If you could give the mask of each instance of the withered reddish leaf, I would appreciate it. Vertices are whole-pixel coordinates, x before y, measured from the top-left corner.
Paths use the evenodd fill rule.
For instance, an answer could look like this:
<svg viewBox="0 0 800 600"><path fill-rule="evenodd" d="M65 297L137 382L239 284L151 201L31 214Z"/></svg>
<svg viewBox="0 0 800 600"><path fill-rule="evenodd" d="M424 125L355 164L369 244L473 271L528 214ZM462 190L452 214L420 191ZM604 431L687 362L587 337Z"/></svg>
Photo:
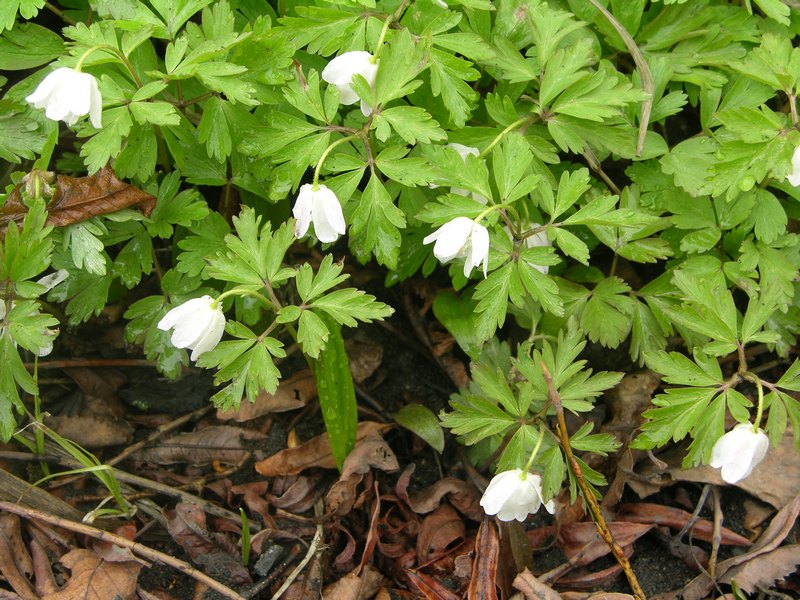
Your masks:
<svg viewBox="0 0 800 600"><path fill-rule="evenodd" d="M691 519L691 514L686 511L672 507L650 503L626 503L619 506L618 518L625 521L658 525L665 525L678 530L682 529ZM710 542L713 534L713 522L700 518L692 527L691 534L694 538L703 541ZM750 540L726 528L721 528L721 541L722 545L751 546Z"/></svg>
<svg viewBox="0 0 800 600"><path fill-rule="evenodd" d="M526 568L516 577L513 583L514 588L518 590L522 593L526 600L560 600L559 594L549 586L537 580L535 576Z"/></svg>
<svg viewBox="0 0 800 600"><path fill-rule="evenodd" d="M421 524L416 546L418 564L426 563L440 557L465 539L466 535L466 530L463 520L450 505L444 504L425 518Z"/></svg>
<svg viewBox="0 0 800 600"><path fill-rule="evenodd" d="M426 600L461 600L460 596L454 593L441 583L437 578L429 576L422 572L409 569L406 573L411 583L413 584Z"/></svg>
<svg viewBox="0 0 800 600"><path fill-rule="evenodd" d="M28 554L21 536L21 531L19 519L16 515L0 514L0 573L3 577L19 596L25 600L36 600L37 596L28 579L34 570L32 560Z"/></svg>
<svg viewBox="0 0 800 600"><path fill-rule="evenodd" d="M500 547L496 525L486 518L480 525L475 542L475 557L472 564L472 572L467 596L468 600L494 600L498 599L496 584L496 580Z"/></svg>
<svg viewBox="0 0 800 600"><path fill-rule="evenodd" d="M63 226L81 222L95 216L108 214L138 205L146 217L150 215L156 204L156 198L140 189L118 179L112 169L106 166L94 175L85 177L75 178L63 175L57 176L55 188L51 199L47 207L48 212L47 225ZM27 212L21 197L20 186L17 186L9 195L5 204L0 209L0 231L4 230L10 221L21 221Z"/></svg>
<svg viewBox="0 0 800 600"><path fill-rule="evenodd" d="M592 522L583 522L579 523L570 523L561 527L558 534L558 544L569 560L577 566L587 565L597 559L610 553L608 545L599 535L596 525ZM608 524L614 538L619 545L623 547L630 545L637 539L654 527L652 523L642 523L615 521Z"/></svg>
<svg viewBox="0 0 800 600"><path fill-rule="evenodd" d="M289 475L295 475L308 468L314 467L332 469L336 468L327 434L321 434L304 443L299 446L280 451L274 455L256 463L255 468L257 472L264 476ZM391 427L391 426L375 422L362 422L358 424L357 435L357 442L371 435L377 435Z"/></svg>

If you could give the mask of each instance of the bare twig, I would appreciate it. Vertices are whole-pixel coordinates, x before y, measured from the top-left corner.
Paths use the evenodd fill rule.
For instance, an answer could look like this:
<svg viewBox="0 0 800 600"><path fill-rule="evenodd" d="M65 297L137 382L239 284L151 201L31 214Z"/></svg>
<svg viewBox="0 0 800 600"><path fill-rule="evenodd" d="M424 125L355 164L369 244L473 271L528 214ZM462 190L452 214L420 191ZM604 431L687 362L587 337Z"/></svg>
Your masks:
<svg viewBox="0 0 800 600"><path fill-rule="evenodd" d="M304 558L286 579L276 593L273 595L271 600L278 600L286 591L289 587L302 572L306 566L318 551L323 538L324 530L323 524L320 520L317 525L315 534L313 539ZM322 500L320 499L314 504L315 516L320 517L323 511Z"/></svg>
<svg viewBox="0 0 800 600"><path fill-rule="evenodd" d="M228 598L234 600L246 600L235 591L210 577L183 561L123 537L82 523L78 523L19 505L7 502L0 502L0 510L15 514L24 518L40 521L125 548L149 560L167 565L191 577Z"/></svg>
<svg viewBox="0 0 800 600"><path fill-rule="evenodd" d="M581 469L572 452L561 399L553 383L551 375L543 360L540 364L547 387L550 399L556 411L557 421L557 430L563 449L585 501L589 508L598 531L603 539L609 547L617 562L622 567L634 595L639 600L645 600L646 596L639 583L623 550L615 540L611 531L606 523L596 499L593 493L583 477Z"/></svg>
<svg viewBox="0 0 800 600"><path fill-rule="evenodd" d="M718 553L721 543L721 533L723 513L722 513L719 490L715 485L712 491L712 495L714 507L712 541L712 547L709 559L708 572L711 578L715 580L716 572L716 566Z"/></svg>

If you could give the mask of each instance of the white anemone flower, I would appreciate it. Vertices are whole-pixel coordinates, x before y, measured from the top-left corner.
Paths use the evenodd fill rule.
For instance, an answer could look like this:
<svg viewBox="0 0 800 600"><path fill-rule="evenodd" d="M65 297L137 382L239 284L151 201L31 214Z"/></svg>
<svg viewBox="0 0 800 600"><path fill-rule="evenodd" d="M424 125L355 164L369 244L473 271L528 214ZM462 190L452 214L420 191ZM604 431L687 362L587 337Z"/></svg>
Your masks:
<svg viewBox="0 0 800 600"><path fill-rule="evenodd" d="M769 445L769 439L759 427L756 431L750 422L737 424L733 429L722 436L713 446L710 466L721 469L721 478L728 483L733 484L749 476L757 465L765 458Z"/></svg>
<svg viewBox="0 0 800 600"><path fill-rule="evenodd" d="M792 157L792 169L790 173L786 177L789 182L792 186L796 187L800 186L800 145L795 150Z"/></svg>
<svg viewBox="0 0 800 600"><path fill-rule="evenodd" d="M295 236L299 238L305 235L313 221L316 236L322 243L330 243L336 241L340 235L344 234L346 230L346 225L340 203L334 192L322 184L318 184L315 189L314 184L303 184L300 189L293 210L293 215L296 219L295 230Z"/></svg>
<svg viewBox="0 0 800 600"><path fill-rule="evenodd" d="M48 74L32 94L26 97L26 101L39 109L45 109L46 118L57 121L62 120L68 125L74 125L80 117L88 114L92 125L97 129L101 128L102 98L98 88L97 80L92 75L69 68L63 67Z"/></svg>
<svg viewBox="0 0 800 600"><path fill-rule="evenodd" d="M192 350L191 360L196 361L202 354L215 348L223 335L226 320L220 305L214 305L214 299L207 295L198 298L192 299L170 310L157 324L158 328L165 331L172 329L171 343L178 348L187 348Z"/></svg>
<svg viewBox="0 0 800 600"><path fill-rule="evenodd" d="M423 243L428 244L435 242L433 253L442 263L446 263L455 258L465 258L464 271L465 278L469 276L473 268L483 265L483 275L487 276L489 249L489 237L488 230L483 226L466 217L457 217L443 225L433 233L424 238Z"/></svg>
<svg viewBox="0 0 800 600"><path fill-rule="evenodd" d="M354 75L362 75L370 87L374 87L377 74L379 61L374 62L371 53L364 51L350 51L332 59L323 70L321 75L323 80L337 88L340 98L340 103L347 105L353 104L361 99L351 86ZM372 108L362 100L360 107L364 116L371 116Z"/></svg>
<svg viewBox="0 0 800 600"><path fill-rule="evenodd" d="M546 510L551 514L555 514L555 504L552 499L545 503L542 497L542 479L540 475L532 473L527 473L521 469L514 469L497 474L490 482L481 499L480 503L487 515L495 515L502 521L516 520L521 522L525 520L529 514L536 513L543 504Z"/></svg>

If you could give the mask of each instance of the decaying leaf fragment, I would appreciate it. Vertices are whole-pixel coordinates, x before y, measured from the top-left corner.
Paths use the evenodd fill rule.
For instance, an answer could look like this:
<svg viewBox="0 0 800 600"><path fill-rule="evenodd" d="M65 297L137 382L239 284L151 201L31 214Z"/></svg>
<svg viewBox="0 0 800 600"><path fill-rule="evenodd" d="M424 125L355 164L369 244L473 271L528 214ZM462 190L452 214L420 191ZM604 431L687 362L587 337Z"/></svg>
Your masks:
<svg viewBox="0 0 800 600"><path fill-rule="evenodd" d="M156 203L155 197L132 185L119 180L112 169L107 166L91 176L77 178L61 175L57 175L54 192L47 208L48 212L47 225L64 226L85 221L95 216L109 214L127 208L138 206L147 217L152 212ZM10 221L22 221L28 209L22 202L21 184L9 193L7 200L0 210L0 235L3 235L7 226Z"/></svg>

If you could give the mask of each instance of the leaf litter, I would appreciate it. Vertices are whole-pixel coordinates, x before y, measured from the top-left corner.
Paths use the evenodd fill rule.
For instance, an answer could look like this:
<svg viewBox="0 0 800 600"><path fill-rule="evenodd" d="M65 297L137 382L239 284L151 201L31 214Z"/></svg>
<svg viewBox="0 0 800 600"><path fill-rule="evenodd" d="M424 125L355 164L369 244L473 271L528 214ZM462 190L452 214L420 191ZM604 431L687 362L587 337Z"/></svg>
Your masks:
<svg viewBox="0 0 800 600"><path fill-rule="evenodd" d="M136 415L116 397L124 381L93 367L69 373L82 395L80 412L72 415L75 430L102 430L97 418L118 419L130 432L109 434L118 441L141 438L149 422L164 432L127 458L141 477L185 486L229 510L229 517L210 515L205 506L185 499L176 503L145 489L125 488L141 512L120 531L146 545L168 546L196 568L245 596L256 591L269 598L310 550L309 545L321 522L325 549L316 548L301 571L283 593L283 598L397 599L422 597L443 599L502 598L629 599L628 595L585 591L618 587L620 571L579 503L570 507L566 498L558 500L562 508L554 521L537 517L521 532L533 554L528 571L523 559L510 557L521 543L515 529L486 518L480 506L482 477L471 478L450 441L441 457L418 438L390 423L361 418L356 445L338 474L326 434L308 435L320 429L313 379L305 369L285 378L273 395L263 394L236 412L220 412L178 425L182 430L172 432L173 415ZM668 456L626 451L609 460L587 454L585 459L601 471L613 474L614 501L605 504L614 537L635 562L642 540L655 540L676 555L680 553L671 536L691 525L679 545L698 551L707 565L709 541L717 535L723 547L745 547L745 553L716 562L716 578L721 583L735 582L746 592L777 584L793 572L798 557L797 544L784 544L795 518L781 490L770 494L760 487L748 489L753 497L784 507L769 523L755 543L732 530L682 508L671 505L697 482L713 481L713 474L682 477ZM157 563L122 547L100 541L89 543L33 521L2 513L0 524L0 573L19 598L54 597L188 598L196 594ZM655 388L650 373L629 374L609 397L603 428L626 444ZM381 399L395 409L401 401L428 404L412 379L380 362L393 357L380 351L380 359L363 358L360 380L371 379ZM88 511L104 494L85 476L77 489L51 488L51 492ZM712 580L702 575L675 593L702 599L713 587ZM90 440L86 444L110 460L115 446ZM249 564L243 564L243 527L250 529ZM439 335L440 360L452 348ZM658 502L642 502L636 495L658 493ZM358 346L372 352L377 345L360 339ZM166 575L170 585L159 584L156 571ZM207 594L209 588L198 583L196 593ZM290 442L302 430L305 441ZM442 376L432 367L431 382ZM317 517L314 506L321 502L322 511ZM246 520L235 518L241 508Z"/></svg>

